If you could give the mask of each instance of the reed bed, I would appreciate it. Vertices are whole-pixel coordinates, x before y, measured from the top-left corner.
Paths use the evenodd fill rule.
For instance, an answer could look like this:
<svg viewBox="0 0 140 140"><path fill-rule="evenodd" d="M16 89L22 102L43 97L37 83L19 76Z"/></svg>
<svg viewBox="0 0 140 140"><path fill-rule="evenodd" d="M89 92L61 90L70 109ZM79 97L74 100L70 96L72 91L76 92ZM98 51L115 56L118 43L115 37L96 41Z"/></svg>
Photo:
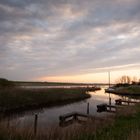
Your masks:
<svg viewBox="0 0 140 140"><path fill-rule="evenodd" d="M62 88L54 89L33 89L15 88L11 88L9 89L0 89L0 111L2 112L14 110L16 111L20 111L32 108L33 107L35 107L52 106L64 104L70 103L76 101L85 99L90 97L90 96L86 91L84 88L72 88L66 89Z"/></svg>

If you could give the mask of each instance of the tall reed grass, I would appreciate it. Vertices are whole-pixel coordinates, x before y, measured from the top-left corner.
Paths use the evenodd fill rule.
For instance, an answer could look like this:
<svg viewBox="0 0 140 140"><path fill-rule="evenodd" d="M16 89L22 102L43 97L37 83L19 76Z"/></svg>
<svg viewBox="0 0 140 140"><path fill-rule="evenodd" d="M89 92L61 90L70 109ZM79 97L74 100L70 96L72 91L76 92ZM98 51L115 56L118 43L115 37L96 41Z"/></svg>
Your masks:
<svg viewBox="0 0 140 140"><path fill-rule="evenodd" d="M54 89L29 89L15 88L11 88L9 89L0 89L0 111L6 111L20 109L28 109L31 107L53 106L61 104L65 104L76 101L88 98L90 97L90 95L86 93L85 89L83 88L74 88L66 89L62 88Z"/></svg>

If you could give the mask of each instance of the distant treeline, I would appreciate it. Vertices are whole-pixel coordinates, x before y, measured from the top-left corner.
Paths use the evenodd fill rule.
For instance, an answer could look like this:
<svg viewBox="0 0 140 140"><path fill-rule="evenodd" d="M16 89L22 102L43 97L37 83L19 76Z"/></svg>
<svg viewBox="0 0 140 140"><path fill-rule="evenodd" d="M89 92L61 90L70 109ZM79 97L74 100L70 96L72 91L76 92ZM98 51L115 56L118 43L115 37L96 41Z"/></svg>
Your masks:
<svg viewBox="0 0 140 140"><path fill-rule="evenodd" d="M99 85L109 85L105 83L71 83L57 82L35 82L21 81L14 81L15 85L20 86L78 86L79 84L79 86L83 85L84 87L84 85L88 86Z"/></svg>
<svg viewBox="0 0 140 140"><path fill-rule="evenodd" d="M8 80L3 78L0 78L0 88L12 87L15 86L14 82Z"/></svg>
<svg viewBox="0 0 140 140"><path fill-rule="evenodd" d="M15 81L13 82L17 85L24 86L57 86L61 85L59 86L63 85L61 86L66 85L84 85L81 83L70 83L56 82L36 82L30 81L32 82L24 81Z"/></svg>
<svg viewBox="0 0 140 140"><path fill-rule="evenodd" d="M98 85L101 86L108 85L108 83L78 83L64 82L51 82L43 81L45 82L30 81L10 81L4 78L0 78L0 87L14 86L12 85L17 86L79 86L77 85L82 86L80 85L86 86L84 85L89 86L95 86L93 85L98 86Z"/></svg>

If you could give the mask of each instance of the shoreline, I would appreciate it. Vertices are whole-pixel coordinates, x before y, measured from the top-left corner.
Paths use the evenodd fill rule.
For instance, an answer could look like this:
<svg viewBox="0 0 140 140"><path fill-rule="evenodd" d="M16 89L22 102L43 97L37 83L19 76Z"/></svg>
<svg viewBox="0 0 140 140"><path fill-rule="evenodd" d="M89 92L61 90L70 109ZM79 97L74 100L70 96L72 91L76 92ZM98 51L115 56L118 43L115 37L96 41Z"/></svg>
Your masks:
<svg viewBox="0 0 140 140"><path fill-rule="evenodd" d="M138 86L135 85L131 85L127 87L114 87L106 89L105 88L105 92L110 93L117 94L115 95L129 96L135 96L133 97L137 96L136 97L140 96L140 86L136 85Z"/></svg>
<svg viewBox="0 0 140 140"><path fill-rule="evenodd" d="M106 93L111 93L116 95L129 96L138 96L136 97L140 96L140 93L127 93L116 91L105 90Z"/></svg>

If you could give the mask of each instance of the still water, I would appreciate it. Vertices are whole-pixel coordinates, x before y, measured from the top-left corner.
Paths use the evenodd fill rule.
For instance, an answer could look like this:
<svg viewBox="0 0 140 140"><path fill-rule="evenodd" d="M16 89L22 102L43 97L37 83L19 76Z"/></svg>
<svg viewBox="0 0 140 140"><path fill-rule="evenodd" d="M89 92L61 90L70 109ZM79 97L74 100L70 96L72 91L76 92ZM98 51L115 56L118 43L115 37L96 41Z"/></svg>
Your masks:
<svg viewBox="0 0 140 140"><path fill-rule="evenodd" d="M38 129L45 128L47 128L51 126L58 126L59 124L59 116L67 113L76 112L86 113L87 111L87 103L89 103L89 114L92 115L96 116L101 117L104 115L106 115L109 113L97 113L97 107L96 107L98 104L105 103L109 104L109 94L104 92L105 87L102 87L102 89L98 91L94 92L89 92L89 93L91 96L91 98L81 101L74 103L61 106L54 107L50 108L45 108L38 110L28 111L22 114L15 114L9 117L7 118L9 119L5 119L5 122L10 126L24 127L29 126L33 127L34 126L35 118L36 113L38 117L37 121L37 125ZM118 96L119 95L110 94L111 100L111 104L114 105L115 103L115 99L122 98L124 97Z"/></svg>

